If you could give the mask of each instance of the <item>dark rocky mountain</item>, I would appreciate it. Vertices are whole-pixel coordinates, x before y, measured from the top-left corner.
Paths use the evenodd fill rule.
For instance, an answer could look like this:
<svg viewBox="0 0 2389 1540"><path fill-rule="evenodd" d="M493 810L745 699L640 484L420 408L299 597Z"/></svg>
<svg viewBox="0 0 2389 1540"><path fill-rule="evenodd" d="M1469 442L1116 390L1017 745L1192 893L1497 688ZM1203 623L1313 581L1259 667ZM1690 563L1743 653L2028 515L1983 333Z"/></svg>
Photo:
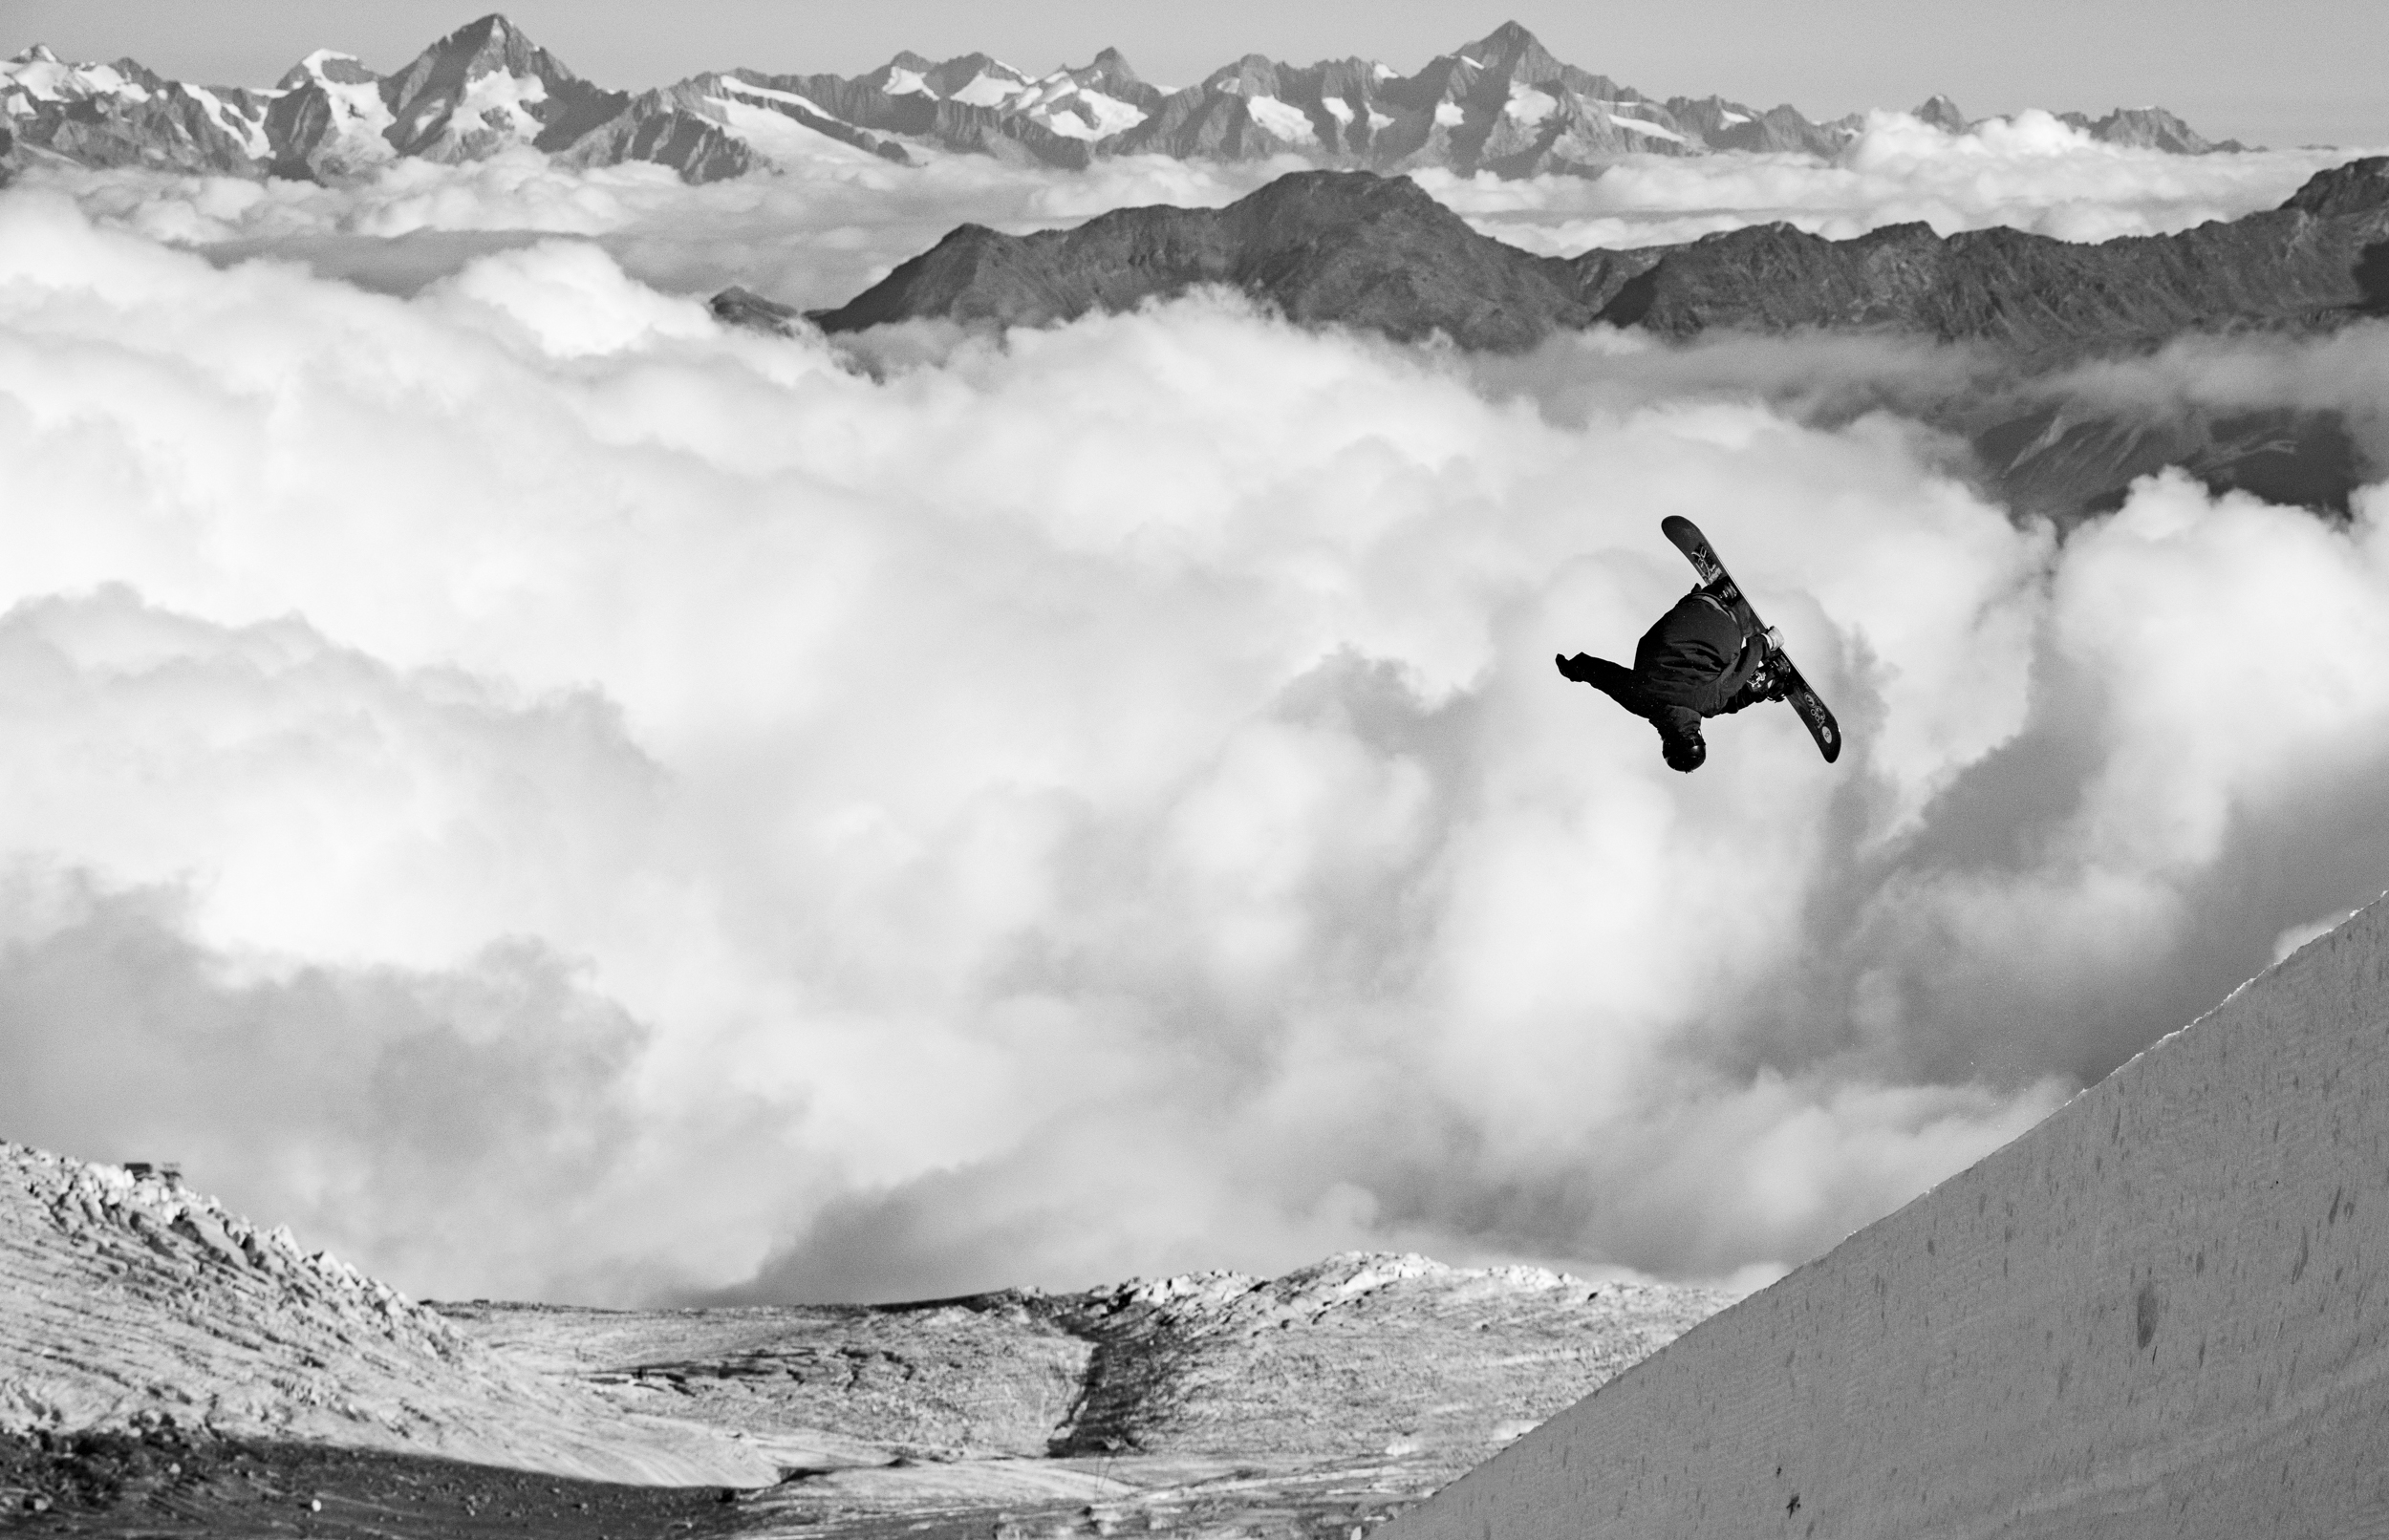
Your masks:
<svg viewBox="0 0 2389 1540"><path fill-rule="evenodd" d="M2077 111L2057 114L2058 119L2104 142L2178 154L2236 153L2248 148L2233 139L2218 142L2206 139L2176 115L2159 106L2131 109L2120 108L2095 121Z"/></svg>
<svg viewBox="0 0 2389 1540"><path fill-rule="evenodd" d="M1036 326L1218 283L1237 288L1301 322L1348 325L1408 340L1441 332L1468 348L1519 349L1597 321L1687 337L1707 331L1869 330L1994 343L2030 353L2057 354L2155 342L2186 331L2326 321L2375 311L2389 302L2389 159L2368 159L2319 174L2280 208L2176 234L2081 245L2001 227L1940 236L1925 224L1894 225L1838 242L1779 224L1721 232L1689 244L1545 259L1481 235L1413 183L1360 171L1294 173L1221 210L1156 206L1113 211L1076 228L1015 237L966 225L844 307L813 317L829 332L917 318Z"/></svg>
<svg viewBox="0 0 2389 1540"><path fill-rule="evenodd" d="M1937 94L1914 110L1912 115L1921 122L1951 134L1962 133L1968 126L1969 120L1953 100L1946 95Z"/></svg>
<svg viewBox="0 0 2389 1540"><path fill-rule="evenodd" d="M1689 244L1547 259L1483 236L1411 182L1358 171L1295 173L1223 209L1140 208L1113 211L1076 228L1015 237L966 225L845 306L809 317L829 332L915 319L1036 327L1216 285L1234 288L1301 324L1350 326L1407 341L1441 334L1469 349L1512 353L1598 322L1687 338L1710 332L1861 332L1985 345L2009 359L2016 377L2041 376L2088 355L2141 352L2188 332L2331 327L2389 312L2389 158L2371 158L2319 173L2279 208L2171 235L2076 244L1998 227L1943 237L1919 223L1835 242L1780 224L1718 233ZM1929 404L1926 416L1972 440L1987 478L2018 508L2069 519L2113 504L2133 478L2177 464L2213 484L2340 510L2367 469L2347 426L2328 412L2188 415L2154 421L2081 410L2019 390ZM787 331L793 315L743 292L716 301L724 321Z"/></svg>
<svg viewBox="0 0 2389 1540"><path fill-rule="evenodd" d="M1864 126L1860 116L1815 123L1787 104L1762 110L1716 96L1660 99L1560 60L1515 21L1409 74L1356 56L1299 66L1250 54L1176 92L1146 83L1115 49L1086 65L1033 76L979 53L936 62L908 52L863 76L729 70L635 94L588 82L498 14L459 29L386 77L344 53L314 53L269 89L211 88L163 79L134 61L70 65L38 46L0 65L0 174L29 158L245 176L341 178L398 157L467 160L524 145L583 166L643 160L671 166L693 182L720 180L842 146L904 163L943 152L1081 169L1102 156L1151 154L1232 162L1292 155L1323 165L1396 172L1433 167L1468 174L1592 173L1625 156L1756 152L1834 155ZM2163 109L2119 110L2098 120L2075 113L2065 118L2096 139L2187 154L2215 148ZM1949 133L1969 126L1953 103L1937 96L1918 114Z"/></svg>
<svg viewBox="0 0 2389 1540"><path fill-rule="evenodd" d="M1041 326L1096 310L1119 310L1211 283L1238 288L1302 323L1349 325L1410 341L1439 332L1467 347L1506 351L1529 348L1559 327L1584 327L1597 317L1573 263L1531 255L1480 234L1410 181L1359 173L1314 172L1287 176L1224 209L1137 208L1108 213L1077 228L1015 237L968 224L843 308L812 317L828 331L850 331L893 321L932 318L1002 326Z"/></svg>
<svg viewBox="0 0 2389 1540"><path fill-rule="evenodd" d="M2365 203L2348 188L2372 186L2382 160L2369 160L2321 173L2282 207L2170 235L2076 244L2000 227L1939 236L1924 224L1890 226L1837 243L1779 224L1723 232L1679 247L1652 248L1657 260L1622 280L1593 253L1577 260L1601 320L1683 336L1711 330L1872 329L1997 343L2034 353L2063 353L2149 344L2187 332L2338 320L2375 311L2383 302L2381 247L2389 229L2389 203Z"/></svg>

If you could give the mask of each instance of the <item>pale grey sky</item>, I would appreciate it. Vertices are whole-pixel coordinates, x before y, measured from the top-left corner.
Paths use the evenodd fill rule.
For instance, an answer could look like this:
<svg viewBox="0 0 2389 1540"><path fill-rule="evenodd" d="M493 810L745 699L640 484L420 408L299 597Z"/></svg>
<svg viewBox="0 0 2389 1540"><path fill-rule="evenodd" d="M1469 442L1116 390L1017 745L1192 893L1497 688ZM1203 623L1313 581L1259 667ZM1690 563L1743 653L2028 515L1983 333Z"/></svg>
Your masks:
<svg viewBox="0 0 2389 1540"><path fill-rule="evenodd" d="M816 0L682 0L669 7L630 0L513 0L507 14L580 72L610 86L648 86L710 67L858 73L904 47L937 55L983 49L1028 70L1084 61L1108 43L1121 47L1145 75L1180 85L1248 51L1298 61L1358 53L1408 69L1515 17L1564 58L1656 95L1720 93L1764 106L1786 100L1819 118L1868 106L1910 106L1940 90L1976 116L2037 105L2059 110L2163 103L2206 134L2283 146L2305 142L2389 144L2389 93L2379 63L2389 52L2389 8L2375 0L2183 0L2163 6L2141 0L1809 0L1800 4L1717 0L1600 8L1540 0L1443 0L1397 7L1339 0L1292 7L1270 0L1133 6L1054 0L1002 7L946 0L867 6ZM186 0L0 0L0 50L44 40L68 55L111 58L129 53L169 75L223 84L264 84L312 47L340 47L387 71L474 14L484 0L235 0L202 7Z"/></svg>

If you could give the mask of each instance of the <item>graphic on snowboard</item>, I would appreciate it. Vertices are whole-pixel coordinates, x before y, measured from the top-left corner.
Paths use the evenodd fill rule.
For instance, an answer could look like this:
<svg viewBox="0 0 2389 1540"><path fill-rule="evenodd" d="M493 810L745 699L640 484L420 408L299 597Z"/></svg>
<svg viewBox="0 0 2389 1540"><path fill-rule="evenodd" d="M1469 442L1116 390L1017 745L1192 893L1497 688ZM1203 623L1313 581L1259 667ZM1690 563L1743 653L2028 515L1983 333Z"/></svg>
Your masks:
<svg viewBox="0 0 2389 1540"><path fill-rule="evenodd" d="M1671 515L1662 520L1662 533L1687 557L1708 591L1727 605L1748 635L1769 632L1697 525L1688 519ZM1765 666L1785 689L1784 698L1796 709L1827 763L1838 759L1842 740L1836 718L1780 646L1773 644L1772 639Z"/></svg>

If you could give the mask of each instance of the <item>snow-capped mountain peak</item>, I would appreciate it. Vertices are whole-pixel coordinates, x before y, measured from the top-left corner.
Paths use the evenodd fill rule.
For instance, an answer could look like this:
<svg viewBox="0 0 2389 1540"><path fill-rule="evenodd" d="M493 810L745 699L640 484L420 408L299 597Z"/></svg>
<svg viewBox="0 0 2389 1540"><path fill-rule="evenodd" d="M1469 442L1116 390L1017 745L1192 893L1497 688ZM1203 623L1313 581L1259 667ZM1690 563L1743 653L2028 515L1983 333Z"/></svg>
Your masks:
<svg viewBox="0 0 2389 1540"><path fill-rule="evenodd" d="M629 106L628 95L596 88L531 40L499 13L480 18L437 42L402 71L383 82L382 94L393 118L383 134L399 153L442 160L475 159L520 142L559 150Z"/></svg>
<svg viewBox="0 0 2389 1540"><path fill-rule="evenodd" d="M1233 161L1293 154L1319 164L1398 172L1430 167L1509 176L1598 171L1624 156L1754 151L1834 156L1865 125L1861 117L1816 124L1787 105L1763 110L1717 97L1658 99L1558 59L1528 29L1513 20L1407 75L1383 63L1350 56L1300 67L1250 53L1179 91L1144 82L1116 49L1037 76L980 53L936 61L906 52L867 75L710 73L635 96L590 83L497 12L460 27L386 77L355 56L324 49L307 55L269 91L165 81L133 61L72 65L37 45L0 65L0 181L32 153L100 167L131 164L248 177L340 178L404 157L458 161L529 147L581 167L655 160L700 182L811 158L863 155L905 164L943 154L989 155L1082 169L1097 157L1133 154ZM2217 149L2162 108L2060 118L2093 139L2183 154ZM1914 116L1950 133L1968 128L1956 104L1936 96Z"/></svg>
<svg viewBox="0 0 2389 1540"><path fill-rule="evenodd" d="M281 90L299 89L311 83L345 85L371 85L377 88L381 78L355 55L324 48L310 53L284 75L279 83Z"/></svg>
<svg viewBox="0 0 2389 1540"><path fill-rule="evenodd" d="M118 97L137 102L146 99L150 91L125 65L64 63L49 47L36 44L0 64L0 96L9 99L11 116L30 116L35 109L32 104L78 102L97 97Z"/></svg>

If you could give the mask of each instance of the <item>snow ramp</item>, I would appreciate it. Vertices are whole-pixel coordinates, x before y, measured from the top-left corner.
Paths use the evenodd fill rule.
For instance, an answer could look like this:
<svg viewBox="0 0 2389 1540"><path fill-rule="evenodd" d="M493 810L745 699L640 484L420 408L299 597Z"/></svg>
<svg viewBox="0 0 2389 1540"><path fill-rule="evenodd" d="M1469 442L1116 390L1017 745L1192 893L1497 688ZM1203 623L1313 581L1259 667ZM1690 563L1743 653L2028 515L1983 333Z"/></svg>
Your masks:
<svg viewBox="0 0 2389 1540"><path fill-rule="evenodd" d="M1668 1540L1672 1537L2098 1537L2101 1540L2389 1536L2389 897L2256 978L2188 1028L2167 1037L2012 1144L1771 1287L1708 1320L1387 1527L1380 1540Z"/></svg>

